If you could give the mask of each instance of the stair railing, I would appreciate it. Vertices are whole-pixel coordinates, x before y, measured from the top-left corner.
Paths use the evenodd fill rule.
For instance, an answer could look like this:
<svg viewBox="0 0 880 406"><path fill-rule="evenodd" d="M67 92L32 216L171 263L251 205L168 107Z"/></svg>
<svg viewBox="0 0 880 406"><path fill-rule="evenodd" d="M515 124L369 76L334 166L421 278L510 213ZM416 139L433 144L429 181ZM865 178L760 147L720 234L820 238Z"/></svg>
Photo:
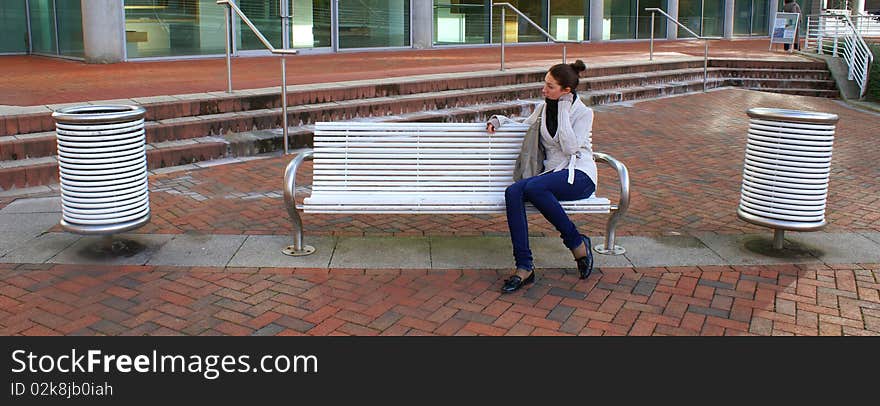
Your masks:
<svg viewBox="0 0 880 406"><path fill-rule="evenodd" d="M859 33L866 42L875 42L880 41L880 15L875 15L864 14L860 15L854 15L850 16L853 23ZM869 41L869 38L874 40L873 41Z"/></svg>
<svg viewBox="0 0 880 406"><path fill-rule="evenodd" d="M860 91L859 96L863 97L867 89L868 78L873 60L873 54L848 15L832 13L808 16L807 33L805 44L805 50L814 50L819 54L828 54L834 57L842 57L848 66L848 79L854 81L859 87Z"/></svg>
<svg viewBox="0 0 880 406"><path fill-rule="evenodd" d="M542 34L555 43L559 43L563 44L562 59L562 63L566 63L567 43L580 43L580 41L570 40L559 40L545 30L529 18L514 6L507 2L493 3L494 7L501 7L501 11L500 18L502 27L501 31L500 47L501 53L500 70L505 71L505 41L507 32L505 10L509 8L521 18L535 28ZM492 22L490 22L490 32L494 32L491 26Z"/></svg>
<svg viewBox="0 0 880 406"><path fill-rule="evenodd" d="M287 55L294 55L298 53L297 50L288 48L290 40L286 37L289 30L283 29L284 34L283 48L279 49L274 48L271 44L254 24L249 19L241 9L233 2L229 0L217 0L215 4L226 6L226 10L224 13L226 25L226 38L225 42L226 48L227 88L228 93L232 92L231 50L232 48L232 13L236 14L251 30L257 37L262 44L273 54L280 55L281 65L281 85L282 117L283 149L285 155L289 153L289 136L287 108L286 58ZM280 0L279 4L282 23L285 27L289 24L288 20L290 17L286 11L284 0Z"/></svg>
<svg viewBox="0 0 880 406"><path fill-rule="evenodd" d="M719 37L704 37L697 34L661 9L659 8L645 8L645 11L651 11L651 30L649 60L653 61L654 39L655 13L659 13L671 21L691 34L697 39L704 41L703 91L707 92L708 70L709 40L716 39L722 39Z"/></svg>

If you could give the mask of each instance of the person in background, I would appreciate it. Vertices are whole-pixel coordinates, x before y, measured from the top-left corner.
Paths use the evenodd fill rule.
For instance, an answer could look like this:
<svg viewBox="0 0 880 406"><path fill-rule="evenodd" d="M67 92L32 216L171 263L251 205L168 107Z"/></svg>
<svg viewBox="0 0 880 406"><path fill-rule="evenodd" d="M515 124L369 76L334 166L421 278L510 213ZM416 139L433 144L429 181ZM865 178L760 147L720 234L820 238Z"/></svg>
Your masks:
<svg viewBox="0 0 880 406"><path fill-rule="evenodd" d="M799 22L802 16L800 16L801 12L800 5L794 0L784 0L783 8L783 12L792 13L797 13L799 16ZM795 50L799 50L799 27L795 32L795 36L793 44ZM789 51L790 45L786 43L784 46L784 50Z"/></svg>

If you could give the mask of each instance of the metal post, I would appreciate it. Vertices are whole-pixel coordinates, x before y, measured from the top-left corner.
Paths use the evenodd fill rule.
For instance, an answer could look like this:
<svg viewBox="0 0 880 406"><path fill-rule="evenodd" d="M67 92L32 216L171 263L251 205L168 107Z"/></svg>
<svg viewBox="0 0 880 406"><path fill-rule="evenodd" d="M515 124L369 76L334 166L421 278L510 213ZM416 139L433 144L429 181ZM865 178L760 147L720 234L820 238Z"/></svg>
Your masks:
<svg viewBox="0 0 880 406"><path fill-rule="evenodd" d="M281 79L282 118L283 150L285 155L289 154L289 138L288 109L286 71L286 54L281 54ZM282 27L282 46L285 50L290 48L291 33L290 32L290 20L291 14L286 0L279 0L279 14L281 15Z"/></svg>
<svg viewBox="0 0 880 406"><path fill-rule="evenodd" d="M564 42L563 46L562 59L562 63L564 64L566 63L567 55L567 46Z"/></svg>
<svg viewBox="0 0 880 406"><path fill-rule="evenodd" d="M778 250L779 250L783 249L784 241L784 230L780 229L775 229L774 234L774 238L773 247Z"/></svg>
<svg viewBox="0 0 880 406"><path fill-rule="evenodd" d="M650 47L649 60L653 61L654 38L654 30L655 16L655 12L652 12L651 19L651 30L650 43Z"/></svg>
<svg viewBox="0 0 880 406"><path fill-rule="evenodd" d="M704 61L704 70L703 87L703 91L706 92L707 91L708 63L708 57L709 39L705 40Z"/></svg>
<svg viewBox="0 0 880 406"><path fill-rule="evenodd" d="M835 26L834 30L835 30L832 53L833 56L836 57L838 56L837 52L838 46L838 40L839 36L838 29L838 25L836 21L835 22Z"/></svg>
<svg viewBox="0 0 880 406"><path fill-rule="evenodd" d="M505 56L505 44L506 30L505 11L505 7L501 7L501 24L502 28L500 44L501 46L501 66L500 70L503 71L505 70L504 64Z"/></svg>
<svg viewBox="0 0 880 406"><path fill-rule="evenodd" d="M286 55L281 54L281 69L282 83L281 87L282 111L282 128L284 148L283 149L285 155L289 154L289 145L288 138L289 134L288 121L287 96L286 73Z"/></svg>
<svg viewBox="0 0 880 406"><path fill-rule="evenodd" d="M225 58L226 58L227 82L227 92L232 94L232 84L231 61L231 15L231 7L227 4L225 8L224 14L226 23L225 26L226 35L225 40L226 53Z"/></svg>

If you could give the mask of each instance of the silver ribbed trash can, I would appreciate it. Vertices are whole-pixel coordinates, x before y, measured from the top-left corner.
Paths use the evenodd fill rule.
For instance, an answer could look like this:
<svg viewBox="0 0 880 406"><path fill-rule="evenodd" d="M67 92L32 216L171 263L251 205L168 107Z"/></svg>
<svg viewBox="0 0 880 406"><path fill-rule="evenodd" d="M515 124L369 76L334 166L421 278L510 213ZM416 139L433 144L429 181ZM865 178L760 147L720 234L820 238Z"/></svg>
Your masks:
<svg viewBox="0 0 880 406"><path fill-rule="evenodd" d="M137 106L109 105L86 105L60 109L52 114L56 124L62 207L62 227L71 232L82 234L98 234L107 235L134 229L148 223L150 216L144 121L145 109Z"/></svg>
<svg viewBox="0 0 880 406"><path fill-rule="evenodd" d="M739 218L751 223L775 229L774 248L783 248L784 230L801 231L814 231L826 226L825 213L833 143L838 116L833 114L793 110L762 108L751 108L747 113L750 118L747 147L745 153L740 203L737 212Z"/></svg>

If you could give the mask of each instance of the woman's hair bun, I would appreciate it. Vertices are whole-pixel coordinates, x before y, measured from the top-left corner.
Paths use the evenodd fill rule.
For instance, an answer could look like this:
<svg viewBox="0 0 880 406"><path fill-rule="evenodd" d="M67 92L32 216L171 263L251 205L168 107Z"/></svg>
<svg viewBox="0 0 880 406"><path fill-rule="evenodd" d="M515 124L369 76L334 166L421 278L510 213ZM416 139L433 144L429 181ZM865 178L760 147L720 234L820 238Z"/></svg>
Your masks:
<svg viewBox="0 0 880 406"><path fill-rule="evenodd" d="M582 72L586 70L586 66L584 62L579 59L574 62L575 63L570 63L569 66L576 72Z"/></svg>

